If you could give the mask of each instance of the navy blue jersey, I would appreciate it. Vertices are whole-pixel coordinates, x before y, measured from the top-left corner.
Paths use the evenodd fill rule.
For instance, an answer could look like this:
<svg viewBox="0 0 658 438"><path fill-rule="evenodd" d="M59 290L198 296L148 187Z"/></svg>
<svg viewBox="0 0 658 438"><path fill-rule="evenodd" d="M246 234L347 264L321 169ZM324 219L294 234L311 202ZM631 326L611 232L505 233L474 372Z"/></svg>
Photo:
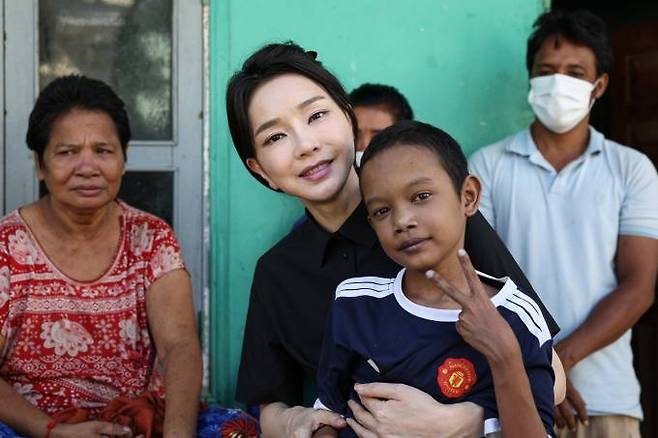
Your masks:
<svg viewBox="0 0 658 438"><path fill-rule="evenodd" d="M386 382L406 384L422 390L442 403L473 402L484 408L485 434L500 430L492 376L486 358L462 339L454 327L461 310L430 308L413 303L402 292L403 269L395 278L361 277L345 280L338 286L324 338L317 379L318 399L315 408L324 408L351 417L346 401L351 398L359 400L353 389L354 383ZM518 289L510 279L496 279L480 274L485 281L497 283L501 290L490 299L516 335L537 408L548 434L553 436L554 376L551 366L552 352L552 338L539 306L530 298ZM349 429L340 435L349 436Z"/></svg>

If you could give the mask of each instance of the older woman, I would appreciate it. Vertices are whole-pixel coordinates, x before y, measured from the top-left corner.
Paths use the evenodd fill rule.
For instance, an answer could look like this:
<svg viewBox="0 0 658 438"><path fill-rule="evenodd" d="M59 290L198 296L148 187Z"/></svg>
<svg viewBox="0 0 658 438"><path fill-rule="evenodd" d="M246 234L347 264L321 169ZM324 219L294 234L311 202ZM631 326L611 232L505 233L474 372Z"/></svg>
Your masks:
<svg viewBox="0 0 658 438"><path fill-rule="evenodd" d="M27 436L73 437L130 436L134 432L113 422L94 421L112 400L146 398L156 405L167 399L162 428L165 436L194 436L202 370L190 282L174 234L166 222L115 199L125 170L126 149L131 133L123 102L105 83L80 76L69 76L55 80L40 93L30 117L26 141L33 154L38 177L49 193L34 203L17 209L0 220L0 421ZM79 408L89 420L65 425L55 420L66 408Z"/></svg>

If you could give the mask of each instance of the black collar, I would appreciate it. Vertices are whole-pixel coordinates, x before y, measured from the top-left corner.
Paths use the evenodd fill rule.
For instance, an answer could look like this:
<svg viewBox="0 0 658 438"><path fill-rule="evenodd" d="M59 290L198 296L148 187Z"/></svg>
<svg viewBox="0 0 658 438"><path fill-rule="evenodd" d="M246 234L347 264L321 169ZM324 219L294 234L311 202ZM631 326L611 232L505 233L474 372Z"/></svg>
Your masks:
<svg viewBox="0 0 658 438"><path fill-rule="evenodd" d="M307 219L302 226L302 232L303 238L309 242L309 246L312 250L310 255L321 268L324 264L327 250L331 241L335 239L345 239L353 242L358 245L370 248L374 247L377 242L377 238L367 219L367 212L364 204L360 203L339 229L335 233L330 233L317 223L310 213L306 211Z"/></svg>

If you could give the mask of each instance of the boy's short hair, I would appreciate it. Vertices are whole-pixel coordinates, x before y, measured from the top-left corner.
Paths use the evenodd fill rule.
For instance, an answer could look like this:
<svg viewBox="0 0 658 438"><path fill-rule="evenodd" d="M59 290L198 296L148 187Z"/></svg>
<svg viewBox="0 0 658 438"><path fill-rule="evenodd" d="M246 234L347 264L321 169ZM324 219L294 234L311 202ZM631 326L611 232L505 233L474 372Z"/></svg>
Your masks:
<svg viewBox="0 0 658 438"><path fill-rule="evenodd" d="M395 88L391 86L380 84L365 83L350 92L349 96L352 107L365 107L382 106L393 115L395 121L408 120L413 120L414 116L413 111L406 98Z"/></svg>
<svg viewBox="0 0 658 438"><path fill-rule="evenodd" d="M426 148L435 154L441 163L444 169L449 176L458 195L461 195L462 185L469 174L466 157L457 141L446 132L429 124L408 120L399 122L385 129L374 137L364 154L361 161L360 172L362 172L369 160L386 150L395 146L418 146Z"/></svg>
<svg viewBox="0 0 658 438"><path fill-rule="evenodd" d="M528 72L531 73L535 57L541 46L547 38L560 36L577 45L587 46L593 51L596 59L596 69L597 76L609 72L613 57L605 22L601 18L589 11L584 10L570 11L557 10L544 13L533 23L533 31L527 42L526 63Z"/></svg>

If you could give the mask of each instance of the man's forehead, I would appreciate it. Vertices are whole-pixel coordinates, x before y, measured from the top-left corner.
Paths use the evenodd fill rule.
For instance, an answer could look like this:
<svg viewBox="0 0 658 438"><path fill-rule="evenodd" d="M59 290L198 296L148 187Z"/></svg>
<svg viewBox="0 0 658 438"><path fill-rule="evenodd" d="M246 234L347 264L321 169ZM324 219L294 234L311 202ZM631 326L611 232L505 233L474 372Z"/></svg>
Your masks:
<svg viewBox="0 0 658 438"><path fill-rule="evenodd" d="M560 35L552 35L545 39L535 57L534 64L538 65L545 62L557 63L570 63L579 64L585 66L590 64L595 68L596 58L594 51L589 47L585 45L575 43Z"/></svg>

